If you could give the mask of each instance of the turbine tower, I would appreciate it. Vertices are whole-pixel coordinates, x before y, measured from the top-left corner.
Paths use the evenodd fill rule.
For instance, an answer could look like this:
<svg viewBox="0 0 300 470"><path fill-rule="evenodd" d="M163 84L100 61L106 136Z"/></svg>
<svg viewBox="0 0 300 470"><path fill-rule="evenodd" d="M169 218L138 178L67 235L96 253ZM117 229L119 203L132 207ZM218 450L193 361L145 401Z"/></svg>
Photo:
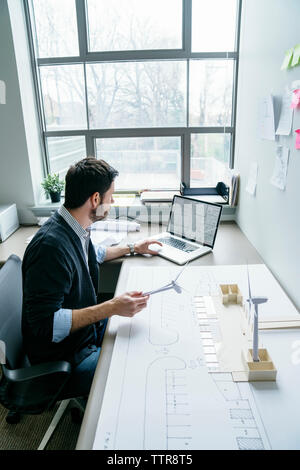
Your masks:
<svg viewBox="0 0 300 470"><path fill-rule="evenodd" d="M253 337L253 361L255 362L259 362L258 347L258 305L264 303L268 301L268 297L252 297L251 292L249 273L248 265L247 264L248 283L249 297L247 300L249 303L249 315L251 315L251 307L253 303L255 311L254 314Z"/></svg>

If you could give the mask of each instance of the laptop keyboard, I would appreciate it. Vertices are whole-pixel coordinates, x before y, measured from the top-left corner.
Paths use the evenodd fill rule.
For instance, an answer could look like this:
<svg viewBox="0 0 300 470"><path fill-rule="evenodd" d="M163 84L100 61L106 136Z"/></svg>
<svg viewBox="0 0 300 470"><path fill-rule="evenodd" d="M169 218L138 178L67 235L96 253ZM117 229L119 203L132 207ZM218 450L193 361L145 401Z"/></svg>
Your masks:
<svg viewBox="0 0 300 470"><path fill-rule="evenodd" d="M178 249L185 252L191 252L197 250L199 247L193 245L177 239L170 237L165 237L158 240L162 242L163 243L169 245Z"/></svg>

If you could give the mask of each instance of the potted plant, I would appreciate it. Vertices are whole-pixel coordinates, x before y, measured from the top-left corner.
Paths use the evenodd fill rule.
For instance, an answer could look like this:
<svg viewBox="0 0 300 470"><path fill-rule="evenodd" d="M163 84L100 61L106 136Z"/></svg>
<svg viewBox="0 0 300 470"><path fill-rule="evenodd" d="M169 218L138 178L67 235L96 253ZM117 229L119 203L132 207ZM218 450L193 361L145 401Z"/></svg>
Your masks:
<svg viewBox="0 0 300 470"><path fill-rule="evenodd" d="M57 174L48 174L44 181L42 182L42 186L44 190L46 195L50 195L51 201L52 203L56 202L60 202L61 194L62 191L64 187L64 181L60 180L59 179L59 175Z"/></svg>

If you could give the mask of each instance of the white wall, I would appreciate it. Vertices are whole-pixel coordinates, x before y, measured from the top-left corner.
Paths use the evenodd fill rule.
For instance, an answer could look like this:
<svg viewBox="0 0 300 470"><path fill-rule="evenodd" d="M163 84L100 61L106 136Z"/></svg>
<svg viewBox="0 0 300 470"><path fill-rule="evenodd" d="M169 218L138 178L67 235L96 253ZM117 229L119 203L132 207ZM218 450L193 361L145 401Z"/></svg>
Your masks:
<svg viewBox="0 0 300 470"><path fill-rule="evenodd" d="M237 213L237 223L258 251L269 268L298 308L300 308L300 151L295 149L295 135L294 130L300 128L300 108L295 112L293 130L290 137L280 137L278 142L263 140L259 137L258 126L259 103L266 94L272 93L278 102L283 94L285 86L300 78L300 66L287 71L280 70L286 50L300 43L300 0L244 0L242 14L238 95L235 167L240 171L241 179L240 201ZM290 147L290 153L286 191L281 191L270 184L275 158L275 150L278 143ZM256 196L252 197L245 190L251 161L257 161L259 168Z"/></svg>
<svg viewBox="0 0 300 470"><path fill-rule="evenodd" d="M30 62L30 58L26 35L24 11L21 0L0 0L0 78L6 82L6 105L0 105L0 204L15 202L17 205L20 223L34 223L36 219L28 208L39 201L41 194L40 184L43 174L40 141L34 98L34 93Z"/></svg>

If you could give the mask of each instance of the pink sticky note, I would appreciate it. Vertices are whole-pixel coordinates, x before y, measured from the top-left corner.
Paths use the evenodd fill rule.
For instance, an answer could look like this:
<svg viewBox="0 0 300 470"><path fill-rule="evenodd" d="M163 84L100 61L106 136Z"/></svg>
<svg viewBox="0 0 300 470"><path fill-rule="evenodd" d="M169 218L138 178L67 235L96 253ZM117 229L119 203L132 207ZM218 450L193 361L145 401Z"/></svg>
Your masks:
<svg viewBox="0 0 300 470"><path fill-rule="evenodd" d="M300 129L296 129L298 130L295 130L296 134L296 149L300 150Z"/></svg>
<svg viewBox="0 0 300 470"><path fill-rule="evenodd" d="M299 106L300 102L300 89L297 89L293 91L293 96L292 100L291 107L295 109L296 108Z"/></svg>

